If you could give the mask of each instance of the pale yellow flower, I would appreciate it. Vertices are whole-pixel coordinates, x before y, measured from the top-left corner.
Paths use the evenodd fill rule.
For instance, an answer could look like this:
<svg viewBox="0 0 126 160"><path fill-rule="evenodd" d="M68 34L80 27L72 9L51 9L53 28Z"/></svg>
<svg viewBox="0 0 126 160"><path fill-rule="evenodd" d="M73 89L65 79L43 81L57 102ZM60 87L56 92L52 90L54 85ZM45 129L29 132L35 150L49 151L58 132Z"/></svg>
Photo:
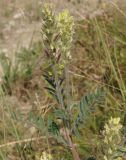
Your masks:
<svg viewBox="0 0 126 160"><path fill-rule="evenodd" d="M52 157L52 155L45 152L43 152L40 158L40 160L53 160Z"/></svg>
<svg viewBox="0 0 126 160"><path fill-rule="evenodd" d="M105 151L105 153L104 160L113 160L114 156L117 152L118 147L121 141L121 137L120 130L122 129L122 125L120 123L120 119L119 117L115 118L113 118L111 117L109 121L107 121L109 122L105 124L103 133L104 137L104 141L103 139L106 148ZM114 159L115 160L123 160L119 158L121 157L117 157L117 159Z"/></svg>
<svg viewBox="0 0 126 160"><path fill-rule="evenodd" d="M60 35L61 35L61 40L60 45L59 43L61 49L64 54L65 54L66 58L71 59L71 56L70 51L72 39L74 31L73 28L74 24L74 20L72 16L70 16L70 14L68 10L64 10L63 12L59 13L59 15L57 17L57 23Z"/></svg>

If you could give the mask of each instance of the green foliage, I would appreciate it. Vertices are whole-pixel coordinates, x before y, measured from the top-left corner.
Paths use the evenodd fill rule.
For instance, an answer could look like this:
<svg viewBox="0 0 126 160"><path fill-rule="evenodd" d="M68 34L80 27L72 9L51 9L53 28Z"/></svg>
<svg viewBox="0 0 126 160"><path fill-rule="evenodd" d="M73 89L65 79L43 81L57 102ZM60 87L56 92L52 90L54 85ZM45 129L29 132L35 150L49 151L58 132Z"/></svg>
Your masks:
<svg viewBox="0 0 126 160"><path fill-rule="evenodd" d="M56 123L56 122L51 119L48 119L48 130L51 134L55 135L59 135L59 127Z"/></svg>
<svg viewBox="0 0 126 160"><path fill-rule="evenodd" d="M78 106L76 107L79 109L77 117L74 121L73 127L72 128L72 132L73 134L77 134L78 132L78 128L79 130L80 125L85 125L83 124L87 122L86 121L89 117L90 119L90 114L94 112L95 112L95 104L97 103L101 103L103 101L104 95L102 90L100 89L96 90L96 92L92 93L91 93L83 97L80 102Z"/></svg>
<svg viewBox="0 0 126 160"><path fill-rule="evenodd" d="M34 126L35 124L35 127L43 133L46 133L47 131L47 130L44 119L42 119L44 118L39 115L39 116L36 115L35 117L31 111L28 118L28 119Z"/></svg>
<svg viewBox="0 0 126 160"><path fill-rule="evenodd" d="M52 74L51 77L46 70L45 73L43 75L46 81L48 82L49 86L50 87L46 87L44 88L48 90L48 91L57 101L59 104L59 99L58 98L56 84L55 79ZM63 78L59 78L58 81L59 87L61 88L62 96L64 92L64 90L62 86L62 85L64 79Z"/></svg>
<svg viewBox="0 0 126 160"><path fill-rule="evenodd" d="M18 64L20 68L20 74L21 78L31 78L32 75L36 68L40 68L39 63L41 62L42 56L41 58L42 47L40 42L39 42L37 43L36 43L31 47L28 49L22 48L22 50L17 54Z"/></svg>
<svg viewBox="0 0 126 160"><path fill-rule="evenodd" d="M12 85L14 81L15 81L17 77L18 67L17 62L14 63L16 64L12 64L12 60L3 53L1 53L0 56L0 62L2 66L3 74L2 76L3 80L2 86L3 90L8 92L10 93L12 89Z"/></svg>
<svg viewBox="0 0 126 160"><path fill-rule="evenodd" d="M12 94L13 88L15 83L18 81L22 80L22 81L26 79L31 79L36 68L40 69L39 63L41 62L42 57L40 57L40 55L42 51L42 45L41 47L40 42L39 42L35 44L30 48L29 49L23 48L22 49L19 53L15 53L14 57L12 57L12 59L4 54L5 53L0 53L0 61L2 68L3 73L2 78L2 82L1 82L3 90L7 93Z"/></svg>

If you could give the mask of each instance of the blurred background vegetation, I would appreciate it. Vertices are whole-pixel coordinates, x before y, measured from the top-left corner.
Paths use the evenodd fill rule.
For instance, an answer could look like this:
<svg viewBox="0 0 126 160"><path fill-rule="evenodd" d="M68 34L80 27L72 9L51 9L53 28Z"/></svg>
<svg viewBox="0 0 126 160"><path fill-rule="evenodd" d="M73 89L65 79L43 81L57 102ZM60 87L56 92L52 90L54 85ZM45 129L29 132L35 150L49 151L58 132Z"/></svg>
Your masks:
<svg viewBox="0 0 126 160"><path fill-rule="evenodd" d="M45 1L33 0L26 1L22 0L1 0L0 3L0 159L3 160L9 159L10 160L41 160L41 154L46 151L52 155L57 160L72 160L71 154L68 148L64 148L62 143L55 141L53 137L44 136L41 131L44 130L40 117L51 112L51 107L56 105L55 103L45 89L45 82L42 77L43 69L42 65L44 61L43 50L41 39L41 10ZM126 28L125 30L126 22L126 4L125 0L119 1L109 1L105 0L101 1L92 0L88 1L80 0L64 0L58 1L54 0L57 13L66 7L75 18L75 30L73 44L71 51L72 56L72 60L69 67L70 81L72 88L72 94L75 102L80 101L81 97L93 91L97 88L103 87L105 92L105 99L103 104L97 106L95 114L91 114L88 118L82 129L80 128L81 134L75 140L78 151L82 159L86 160L87 159L94 160L92 159L102 160L104 155L103 146L103 138L102 131L106 122L112 117L120 117L123 128L122 144L125 145L126 123Z"/></svg>

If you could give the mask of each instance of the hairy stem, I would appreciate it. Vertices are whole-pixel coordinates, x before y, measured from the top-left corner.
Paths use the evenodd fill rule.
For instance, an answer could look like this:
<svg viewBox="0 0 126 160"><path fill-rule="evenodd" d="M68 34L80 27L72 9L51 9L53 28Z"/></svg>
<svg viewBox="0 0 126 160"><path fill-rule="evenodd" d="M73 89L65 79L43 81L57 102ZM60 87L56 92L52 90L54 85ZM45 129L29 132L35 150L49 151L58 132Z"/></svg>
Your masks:
<svg viewBox="0 0 126 160"><path fill-rule="evenodd" d="M73 157L74 160L80 160L80 158L75 146L69 133L69 131L67 127L67 123L66 125L65 121L63 121L64 127L63 126L64 130L64 133L65 131L64 136L64 137L68 143L69 146L71 150ZM58 98L60 104L62 109L65 109L63 98L61 91L60 84L59 86L58 80L58 76L56 70L56 69L54 66L53 69L55 76L56 89Z"/></svg>

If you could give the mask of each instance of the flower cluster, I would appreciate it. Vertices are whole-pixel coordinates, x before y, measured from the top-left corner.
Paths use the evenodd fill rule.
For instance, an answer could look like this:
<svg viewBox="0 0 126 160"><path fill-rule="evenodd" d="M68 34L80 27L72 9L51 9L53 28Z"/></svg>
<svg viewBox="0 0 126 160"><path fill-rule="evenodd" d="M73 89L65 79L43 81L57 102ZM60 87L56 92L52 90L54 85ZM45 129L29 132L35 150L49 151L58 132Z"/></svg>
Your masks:
<svg viewBox="0 0 126 160"><path fill-rule="evenodd" d="M55 16L53 12L52 11L52 7L47 4L46 3L42 11L42 38L44 46L45 47L51 47L50 45L52 44L53 40L53 38L56 28Z"/></svg>
<svg viewBox="0 0 126 160"><path fill-rule="evenodd" d="M104 143L106 146L105 154L104 159L105 160L122 160L122 158L117 156L115 159L115 157L117 154L118 148L121 142L121 136L120 132L122 128L122 125L120 123L120 118L113 118L111 117L107 124L105 124L103 133L104 137Z"/></svg>
<svg viewBox="0 0 126 160"><path fill-rule="evenodd" d="M71 44L74 31L73 32L74 21L72 15L71 17L68 11L69 10L64 10L64 11L60 13L57 17L58 27L60 34L61 38L61 42L60 46L63 53L65 54L66 58L71 58L70 51Z"/></svg>
<svg viewBox="0 0 126 160"><path fill-rule="evenodd" d="M66 10L65 10L57 15L55 15L50 6L46 4L43 9L42 14L42 38L45 49L45 52L49 59L54 59L59 62L60 58L63 62L66 60L71 58L70 51L72 41L72 37L74 32L73 31L74 21L72 16L70 16L69 12Z"/></svg>

